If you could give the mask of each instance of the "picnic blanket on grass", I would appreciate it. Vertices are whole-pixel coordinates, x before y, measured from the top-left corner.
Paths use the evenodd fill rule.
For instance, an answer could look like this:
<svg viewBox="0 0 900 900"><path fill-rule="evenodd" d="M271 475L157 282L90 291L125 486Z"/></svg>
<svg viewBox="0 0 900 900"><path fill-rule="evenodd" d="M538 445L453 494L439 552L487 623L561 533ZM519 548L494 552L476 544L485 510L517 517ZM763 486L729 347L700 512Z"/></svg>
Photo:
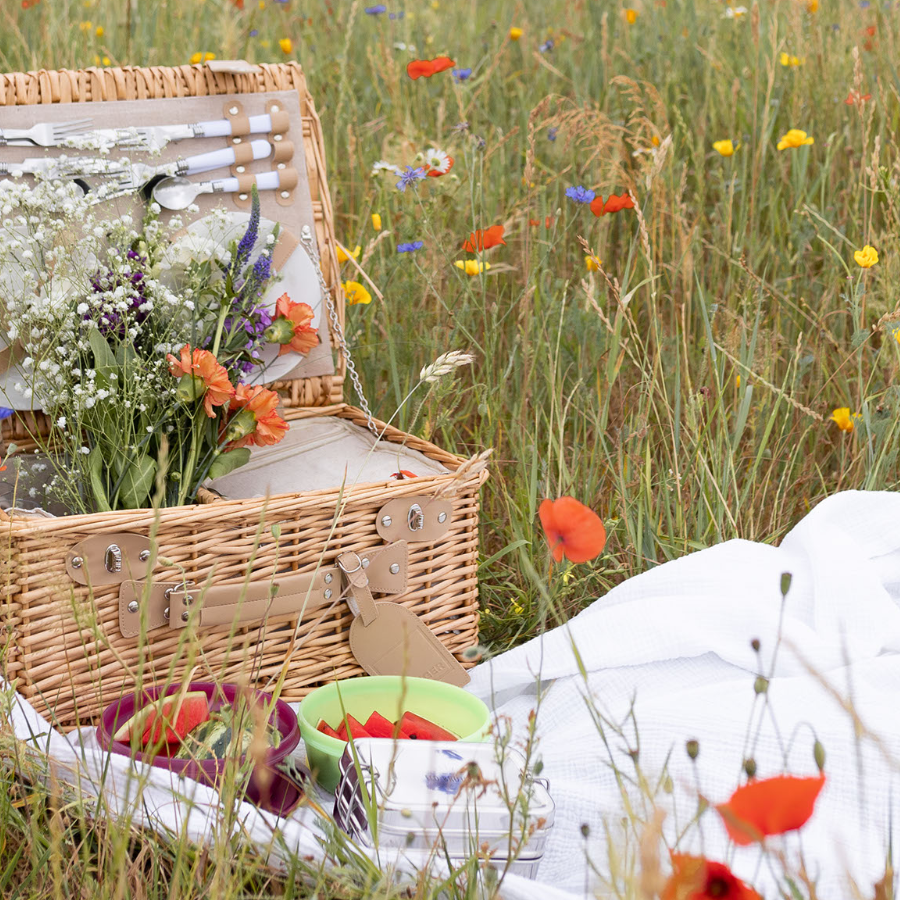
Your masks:
<svg viewBox="0 0 900 900"><path fill-rule="evenodd" d="M633 809L649 811L649 802L635 786L635 756L667 817L662 828L670 842L696 812L698 792L713 803L726 801L739 782L743 758L752 752L760 777L778 774L814 775L814 734L825 748L827 781L811 820L800 832L775 840L792 862L802 856L823 900L851 896L852 881L866 897L884 873L891 821L900 822L900 533L900 493L842 492L822 502L775 547L744 541L729 541L656 568L623 583L565 625L475 668L470 687L523 736L532 710L537 709L538 753L556 805L556 821L535 883L509 874L503 883L502 897L569 900L604 890L604 881L636 865L639 834L627 824L621 786L625 783ZM99 751L90 728L64 736L54 731L21 699L12 712L17 736L37 741L56 764L57 775L93 796L102 782L105 814L133 816L135 822L199 842L209 835L218 810L216 791L144 766L142 803L136 805L132 763ZM731 863L733 870L769 897L778 895L773 872L756 847L733 848L715 812L707 812L678 847ZM314 814L306 808L283 820L243 803L241 816L247 835L274 859L289 852L322 856ZM761 704L753 688L757 673L770 671L769 707L758 724ZM699 755L693 764L684 751L686 740L698 740ZM785 600L779 589L786 571L793 577ZM857 722L841 704L850 700ZM617 871L610 874L611 847Z"/></svg>

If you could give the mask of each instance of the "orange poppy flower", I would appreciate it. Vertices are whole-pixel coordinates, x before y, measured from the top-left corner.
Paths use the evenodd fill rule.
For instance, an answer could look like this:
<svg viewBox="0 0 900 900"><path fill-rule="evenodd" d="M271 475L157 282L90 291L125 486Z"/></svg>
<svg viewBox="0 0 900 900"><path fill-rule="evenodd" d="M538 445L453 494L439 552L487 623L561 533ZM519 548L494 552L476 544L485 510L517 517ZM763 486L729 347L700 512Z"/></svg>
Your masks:
<svg viewBox="0 0 900 900"><path fill-rule="evenodd" d="M545 217L544 223L545 227L549 228L552 227L553 222L553 218L549 215ZM533 227L538 227L541 223L540 219L533 219L529 218L529 225Z"/></svg>
<svg viewBox="0 0 900 900"><path fill-rule="evenodd" d="M463 249L467 252L472 253L492 248L499 245L506 245L506 243L502 238L504 227L501 223L484 230L478 230L470 234L469 238L463 243Z"/></svg>
<svg viewBox="0 0 900 900"><path fill-rule="evenodd" d="M858 90L851 90L844 102L848 105L861 105L870 100L871 98L871 94L862 95Z"/></svg>
<svg viewBox="0 0 900 900"><path fill-rule="evenodd" d="M758 893L735 876L725 864L690 855L673 853L671 857L672 861L673 871L660 893L661 900L760 900Z"/></svg>
<svg viewBox="0 0 900 900"><path fill-rule="evenodd" d="M751 781L736 790L727 803L717 806L729 835L736 844L747 845L771 835L779 834L801 828L812 815L815 802L825 782L825 774L814 777L799 777L784 775L757 781Z"/></svg>
<svg viewBox="0 0 900 900"><path fill-rule="evenodd" d="M610 195L605 204L602 197L599 193L590 204L590 208L594 215L599 217L605 214L618 212L623 209L629 209L634 208L634 203L631 197L627 192L620 195Z"/></svg>
<svg viewBox="0 0 900 900"><path fill-rule="evenodd" d="M407 73L410 78L415 80L421 77L429 77L453 67L456 63L447 56L441 56L430 60L414 60L407 64Z"/></svg>
<svg viewBox="0 0 900 900"><path fill-rule="evenodd" d="M553 557L557 562L561 562L564 555L573 563L582 563L590 560L601 554L606 542L606 532L601 520L597 514L570 496L564 496L554 501L548 499L541 502L539 509L539 517L552 551Z"/></svg>
<svg viewBox="0 0 900 900"><path fill-rule="evenodd" d="M175 395L184 402L191 402L203 398L204 408L209 417L215 417L214 407L223 405L234 397L235 390L230 381L226 370L218 362L211 352L200 349L191 350L190 345L186 344L181 350L178 358L169 353L166 358L169 363L169 373L180 378Z"/></svg>
<svg viewBox="0 0 900 900"><path fill-rule="evenodd" d="M263 336L268 342L280 344L279 356L289 352L307 353L319 344L318 331L311 325L314 315L312 308L306 303L296 303L290 300L289 294L284 293L276 301L275 317Z"/></svg>
<svg viewBox="0 0 900 900"><path fill-rule="evenodd" d="M281 441L287 432L289 427L286 421L277 414L276 410L279 400L278 393L260 386L238 385L229 408L230 412L237 411L229 422L225 432L225 438L232 442L232 448L272 445Z"/></svg>

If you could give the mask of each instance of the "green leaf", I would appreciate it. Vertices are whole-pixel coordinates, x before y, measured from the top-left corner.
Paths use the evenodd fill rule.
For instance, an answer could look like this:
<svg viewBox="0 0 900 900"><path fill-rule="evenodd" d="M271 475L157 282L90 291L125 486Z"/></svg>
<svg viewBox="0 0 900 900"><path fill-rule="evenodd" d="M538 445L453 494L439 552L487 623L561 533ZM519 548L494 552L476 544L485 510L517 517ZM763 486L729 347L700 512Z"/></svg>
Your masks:
<svg viewBox="0 0 900 900"><path fill-rule="evenodd" d="M94 447L88 456L88 470L92 492L94 496L97 512L106 512L111 510L103 477L103 459L99 447Z"/></svg>
<svg viewBox="0 0 900 900"><path fill-rule="evenodd" d="M118 365L115 357L108 343L98 329L92 328L89 334L89 342L94 356L95 368L106 376L117 369Z"/></svg>
<svg viewBox="0 0 900 900"><path fill-rule="evenodd" d="M154 484L157 465L156 461L149 456L144 454L130 464L123 475L118 495L119 505L123 508L140 508L145 505L149 494Z"/></svg>
<svg viewBox="0 0 900 900"><path fill-rule="evenodd" d="M120 368L124 368L137 360L138 356L131 341L123 341L116 347L115 354L115 358L116 362Z"/></svg>
<svg viewBox="0 0 900 900"><path fill-rule="evenodd" d="M212 464L207 475L211 479L218 478L228 474L238 468L244 465L249 461L251 451L247 448L238 448L219 455Z"/></svg>

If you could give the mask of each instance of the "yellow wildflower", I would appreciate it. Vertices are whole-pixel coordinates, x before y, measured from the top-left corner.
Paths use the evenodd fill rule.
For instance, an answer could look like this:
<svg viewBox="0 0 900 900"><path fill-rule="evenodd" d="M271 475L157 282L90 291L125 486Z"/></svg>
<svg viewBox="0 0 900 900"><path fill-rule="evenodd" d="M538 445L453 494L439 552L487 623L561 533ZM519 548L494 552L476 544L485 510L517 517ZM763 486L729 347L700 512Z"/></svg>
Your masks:
<svg viewBox="0 0 900 900"><path fill-rule="evenodd" d="M190 64L199 64L216 58L215 54L207 52L206 53L196 52L190 57Z"/></svg>
<svg viewBox="0 0 900 900"><path fill-rule="evenodd" d="M842 432L851 432L855 429L854 420L860 418L860 414L856 413L851 415L848 407L834 409L832 414L828 420L834 421Z"/></svg>
<svg viewBox="0 0 900 900"><path fill-rule="evenodd" d="M791 129L782 136L777 145L777 150L782 150L790 148L797 148L806 145L810 145L814 143L814 137L808 136L806 132L798 129Z"/></svg>
<svg viewBox="0 0 900 900"><path fill-rule="evenodd" d="M355 259L359 257L361 250L361 246L357 245L353 251L349 254L339 245L337 245L337 256L338 262L342 264L348 261L351 257Z"/></svg>
<svg viewBox="0 0 900 900"><path fill-rule="evenodd" d="M278 41L278 44L280 48L285 55L289 55L293 49L293 44L291 38L283 38Z"/></svg>
<svg viewBox="0 0 900 900"><path fill-rule="evenodd" d="M523 29L516 27L511 27L509 31L509 39L512 41L518 41L522 37L523 33Z"/></svg>
<svg viewBox="0 0 900 900"><path fill-rule="evenodd" d="M85 33L90 32L93 28L92 22L88 21L82 21L79 25L80 30Z"/></svg>
<svg viewBox="0 0 900 900"><path fill-rule="evenodd" d="M589 272L599 271L600 266L593 256L585 256L585 263L586 267Z"/></svg>
<svg viewBox="0 0 900 900"><path fill-rule="evenodd" d="M790 55L784 52L780 53L780 62L783 67L799 67L805 62L805 58L800 58L794 55Z"/></svg>
<svg viewBox="0 0 900 900"><path fill-rule="evenodd" d="M372 225L373 229L379 232L382 228L382 219L379 213L373 213L371 217Z"/></svg>
<svg viewBox="0 0 900 900"><path fill-rule="evenodd" d="M653 135L651 139L651 143L653 147L657 148L661 145L660 139L657 135Z"/></svg>
<svg viewBox="0 0 900 900"><path fill-rule="evenodd" d="M364 286L358 282L352 281L343 282L343 288L346 298L347 303L351 305L358 304L368 304L372 301L372 296Z"/></svg>
<svg viewBox="0 0 900 900"><path fill-rule="evenodd" d="M625 10L625 17L628 24L631 25L635 24L639 14L637 10L629 8Z"/></svg>
<svg viewBox="0 0 900 900"><path fill-rule="evenodd" d="M105 34L105 30L103 26L98 26L95 31L95 33L98 38L102 38Z"/></svg>
<svg viewBox="0 0 900 900"><path fill-rule="evenodd" d="M861 250L855 251L854 258L857 264L861 267L867 269L872 267L878 263L879 259L877 251L872 247L867 245Z"/></svg>
<svg viewBox="0 0 900 900"><path fill-rule="evenodd" d="M713 142L712 146L722 157L729 157L733 155L735 151L735 146L732 140L728 139Z"/></svg>
<svg viewBox="0 0 900 900"><path fill-rule="evenodd" d="M817 13L819 6L819 0L808 0L807 5L807 11L811 14Z"/></svg>
<svg viewBox="0 0 900 900"><path fill-rule="evenodd" d="M472 259L460 260L455 262L455 266L464 271L468 276L473 276L491 268L490 264Z"/></svg>
<svg viewBox="0 0 900 900"><path fill-rule="evenodd" d="M258 5L260 10L264 10L265 8L265 0L259 0L259 1Z"/></svg>

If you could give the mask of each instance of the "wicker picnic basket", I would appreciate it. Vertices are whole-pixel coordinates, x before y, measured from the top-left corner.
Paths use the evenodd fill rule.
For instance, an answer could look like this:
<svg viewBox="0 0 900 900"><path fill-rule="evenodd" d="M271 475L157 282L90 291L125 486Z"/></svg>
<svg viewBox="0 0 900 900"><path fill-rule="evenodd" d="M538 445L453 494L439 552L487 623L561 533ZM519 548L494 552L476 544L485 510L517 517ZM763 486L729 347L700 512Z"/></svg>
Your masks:
<svg viewBox="0 0 900 900"><path fill-rule="evenodd" d="M226 500L206 492L194 506L43 518L0 512L0 661L5 679L59 727L68 728L94 721L105 706L137 685L208 678L280 689L282 698L294 702L325 681L365 674L351 649L350 632L358 606L347 602L348 583L367 604L372 592L411 611L464 666L463 650L477 642L478 491L487 471L422 440L377 422L383 441L415 450L444 467L445 473L248 500ZM339 351L334 374L275 382L288 422L329 415L365 428L372 417L342 402L347 363L342 335L344 311L320 124L298 63L256 66L99 69L0 75L0 107L295 91L299 94L306 165L322 272L333 302L331 344ZM25 413L4 422L3 439L26 449L36 429L49 427L42 414ZM442 678L440 664L429 675Z"/></svg>

